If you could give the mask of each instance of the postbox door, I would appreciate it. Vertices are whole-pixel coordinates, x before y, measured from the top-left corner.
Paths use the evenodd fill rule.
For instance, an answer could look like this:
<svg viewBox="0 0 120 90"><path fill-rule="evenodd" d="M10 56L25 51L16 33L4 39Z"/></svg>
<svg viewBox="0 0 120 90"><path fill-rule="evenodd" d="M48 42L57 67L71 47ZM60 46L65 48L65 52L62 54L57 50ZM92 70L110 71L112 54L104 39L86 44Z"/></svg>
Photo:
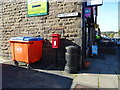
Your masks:
<svg viewBox="0 0 120 90"><path fill-rule="evenodd" d="M59 34L52 34L52 48L59 48L60 44L60 39Z"/></svg>

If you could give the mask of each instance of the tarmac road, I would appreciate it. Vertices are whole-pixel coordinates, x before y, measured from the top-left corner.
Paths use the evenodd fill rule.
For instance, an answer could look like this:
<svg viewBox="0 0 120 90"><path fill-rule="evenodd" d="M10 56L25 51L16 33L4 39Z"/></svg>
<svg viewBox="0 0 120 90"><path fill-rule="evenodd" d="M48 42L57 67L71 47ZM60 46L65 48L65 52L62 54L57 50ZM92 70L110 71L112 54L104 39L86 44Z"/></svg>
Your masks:
<svg viewBox="0 0 120 90"><path fill-rule="evenodd" d="M70 87L72 83L72 79L65 77L64 77L57 75L47 73L33 70L28 69L14 66L13 65L3 64L2 67L2 88L70 88Z"/></svg>
<svg viewBox="0 0 120 90"><path fill-rule="evenodd" d="M117 47L118 60L118 75L119 73L118 80L118 89L120 90L120 46Z"/></svg>
<svg viewBox="0 0 120 90"><path fill-rule="evenodd" d="M120 75L120 46L117 47L118 61L118 71Z"/></svg>

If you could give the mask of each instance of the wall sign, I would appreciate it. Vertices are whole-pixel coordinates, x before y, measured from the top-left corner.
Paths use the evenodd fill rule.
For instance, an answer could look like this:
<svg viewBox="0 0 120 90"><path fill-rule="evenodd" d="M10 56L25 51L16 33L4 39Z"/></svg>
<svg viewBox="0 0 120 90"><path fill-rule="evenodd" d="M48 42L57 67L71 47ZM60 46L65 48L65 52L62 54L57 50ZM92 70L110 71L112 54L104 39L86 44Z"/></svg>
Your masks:
<svg viewBox="0 0 120 90"><path fill-rule="evenodd" d="M99 6L103 4L103 0L90 0L87 2L87 6Z"/></svg>
<svg viewBox="0 0 120 90"><path fill-rule="evenodd" d="M71 17L80 16L80 13L78 12L74 12L72 13L68 13L60 14L59 13L57 17L61 18L64 17Z"/></svg>
<svg viewBox="0 0 120 90"><path fill-rule="evenodd" d="M48 9L47 0L27 0L27 10L28 16L36 16L47 15L48 13Z"/></svg>
<svg viewBox="0 0 120 90"><path fill-rule="evenodd" d="M85 16L86 18L91 17L91 7L86 7L85 10Z"/></svg>
<svg viewBox="0 0 120 90"><path fill-rule="evenodd" d="M97 55L98 53L98 46L96 45L92 45L92 54L93 54Z"/></svg>

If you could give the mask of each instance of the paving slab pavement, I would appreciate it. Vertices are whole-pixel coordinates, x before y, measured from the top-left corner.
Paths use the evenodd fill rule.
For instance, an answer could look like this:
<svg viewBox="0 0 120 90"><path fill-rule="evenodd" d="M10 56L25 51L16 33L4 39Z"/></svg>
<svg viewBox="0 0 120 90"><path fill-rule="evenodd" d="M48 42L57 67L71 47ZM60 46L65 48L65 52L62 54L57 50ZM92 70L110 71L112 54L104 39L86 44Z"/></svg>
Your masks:
<svg viewBox="0 0 120 90"><path fill-rule="evenodd" d="M99 78L99 82L100 88L118 88L118 76L116 75L111 75L107 74L109 75L101 74L100 74Z"/></svg>
<svg viewBox="0 0 120 90"><path fill-rule="evenodd" d="M119 49L117 48L113 48L118 50L114 50L114 53L111 52L110 54L106 54L106 52L109 52L109 50L104 53L99 53L101 54L93 58L87 58L87 61L88 59L91 63L91 66L87 69L85 69L81 70L79 74L77 74L77 76L73 81L72 87L76 87L74 86L78 84L83 85L90 86L94 88L95 86L95 88L99 88L99 89L101 88L103 90L104 87L106 89L107 88L111 90L113 89L114 90L116 87L116 90L118 90L119 87L120 89L120 79L118 79L120 73L118 71L120 68L118 68L119 66L118 55L120 56L117 51L116 53L115 51L119 50L120 52L120 47Z"/></svg>
<svg viewBox="0 0 120 90"><path fill-rule="evenodd" d="M78 84L86 86L93 88L99 88L98 81L99 74L90 74L85 73L77 75L77 77L72 81L74 82L71 87L72 88L74 88L76 84Z"/></svg>
<svg viewBox="0 0 120 90"><path fill-rule="evenodd" d="M85 73L87 74L81 74L77 75L77 77L72 81L74 82L71 87L71 88L75 87L76 83L77 84L88 86L92 88L118 88L119 83L118 82L118 76L116 75L111 75L107 74L109 75L95 74L89 74Z"/></svg>

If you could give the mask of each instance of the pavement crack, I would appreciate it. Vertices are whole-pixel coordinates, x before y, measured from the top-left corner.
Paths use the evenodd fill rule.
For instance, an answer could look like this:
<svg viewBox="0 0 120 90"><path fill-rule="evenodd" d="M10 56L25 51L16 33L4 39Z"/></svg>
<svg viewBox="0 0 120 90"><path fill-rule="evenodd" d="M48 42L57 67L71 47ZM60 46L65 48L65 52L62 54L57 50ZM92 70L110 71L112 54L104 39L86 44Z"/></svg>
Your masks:
<svg viewBox="0 0 120 90"><path fill-rule="evenodd" d="M98 88L100 88L100 78L98 76Z"/></svg>

